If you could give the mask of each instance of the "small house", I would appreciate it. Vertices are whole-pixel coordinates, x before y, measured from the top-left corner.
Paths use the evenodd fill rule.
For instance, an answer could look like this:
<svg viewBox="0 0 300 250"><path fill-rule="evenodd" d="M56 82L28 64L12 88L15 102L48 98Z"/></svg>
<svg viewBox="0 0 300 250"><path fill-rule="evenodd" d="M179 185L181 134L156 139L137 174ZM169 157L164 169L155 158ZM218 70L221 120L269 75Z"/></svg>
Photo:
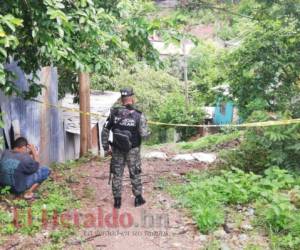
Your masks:
<svg viewBox="0 0 300 250"><path fill-rule="evenodd" d="M101 143L101 134L102 128L109 114L111 107L118 101L120 97L120 93L118 92L104 91L106 92L98 91L92 91L90 97L91 121L91 129L92 151L95 155L96 154L104 155L103 149ZM67 160L79 158L80 148L80 117L79 112L73 110L79 110L79 104L73 102L75 96L68 94L62 99L63 115L64 134L65 142L65 159Z"/></svg>
<svg viewBox="0 0 300 250"><path fill-rule="evenodd" d="M220 85L213 88L213 90L220 94L218 95L216 102L216 103L213 116L213 124L219 125L226 124L237 123L238 121L238 111L230 97L229 89L229 85L223 84L225 85Z"/></svg>

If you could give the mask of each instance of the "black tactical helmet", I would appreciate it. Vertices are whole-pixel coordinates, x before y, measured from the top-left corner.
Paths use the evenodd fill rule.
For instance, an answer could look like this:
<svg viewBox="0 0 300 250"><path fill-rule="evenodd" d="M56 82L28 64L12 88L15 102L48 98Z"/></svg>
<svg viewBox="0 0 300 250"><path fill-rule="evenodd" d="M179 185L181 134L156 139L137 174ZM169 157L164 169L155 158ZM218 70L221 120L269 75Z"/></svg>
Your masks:
<svg viewBox="0 0 300 250"><path fill-rule="evenodd" d="M122 97L128 97L134 95L133 89L131 88L124 88L120 90L121 96Z"/></svg>

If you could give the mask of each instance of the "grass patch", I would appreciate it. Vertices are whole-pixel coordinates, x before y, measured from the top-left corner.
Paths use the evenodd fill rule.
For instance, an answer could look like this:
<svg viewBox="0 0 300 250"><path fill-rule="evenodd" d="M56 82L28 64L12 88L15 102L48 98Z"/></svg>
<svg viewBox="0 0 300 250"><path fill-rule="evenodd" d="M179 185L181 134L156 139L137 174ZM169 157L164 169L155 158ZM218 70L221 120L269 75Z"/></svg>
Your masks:
<svg viewBox="0 0 300 250"><path fill-rule="evenodd" d="M300 195L300 178L288 172L277 167L272 167L265 171L264 176L251 173L246 173L238 169L227 170L223 170L217 175L208 172L200 173L193 172L188 174L185 185L177 184L168 186L167 189L172 195L176 197L183 206L189 209L199 229L203 233L210 233L216 229L225 222L226 212L226 207L234 205L250 205L255 208L255 225L265 230L268 234L271 240L271 244L274 249L300 249L300 212L298 204Z"/></svg>
<svg viewBox="0 0 300 250"><path fill-rule="evenodd" d="M40 188L39 193L42 197L31 204L26 201L22 199L18 199L12 200L12 204L14 208L18 210L18 223L20 226L18 229L12 222L12 212L2 208L0 208L0 216L1 234L12 234L16 232L27 235L33 235L41 230L42 230L42 214L43 210L47 212L47 217L49 220L49 228L51 228L53 215L55 211L59 214L67 210L79 207L79 203L76 198L66 184L67 183L58 183L51 181L45 181ZM33 222L29 223L28 218L28 211L31 211L32 217L32 221Z"/></svg>
<svg viewBox="0 0 300 250"><path fill-rule="evenodd" d="M50 167L51 167L52 170L62 171L72 169L74 169L84 164L90 162L92 158L96 157L95 156L91 154L88 154L78 159L74 160L69 160L63 163L52 163Z"/></svg>
<svg viewBox="0 0 300 250"><path fill-rule="evenodd" d="M17 233L32 236L44 229L42 218L43 211L47 213L48 224L46 229L51 231L49 237L54 250L56 245L57 246L61 245L64 240L70 235L75 233L75 228L71 225L67 227L60 225L60 221L58 219L58 226L53 230L53 217L54 213L60 215L64 212L80 207L80 203L77 198L69 187L70 177L75 178L74 169L91 160L90 156L87 156L75 161L70 161L63 163L52 164L51 167L53 174L57 173L64 177L59 181L54 181L51 177L42 184L38 190L38 193L41 198L31 203L24 200L15 198L9 191L9 188L4 188L0 189L0 236L10 235ZM16 227L14 223L14 212L13 208L18 211L18 221L19 227ZM28 223L28 210L32 215L32 222Z"/></svg>
<svg viewBox="0 0 300 250"><path fill-rule="evenodd" d="M199 140L188 142L182 142L177 144L177 147L182 150L191 151L197 151L202 150L207 151L211 151L216 149L218 145L230 142L239 138L243 135L241 131L236 131L227 134L223 134L223 133L209 135L198 139Z"/></svg>

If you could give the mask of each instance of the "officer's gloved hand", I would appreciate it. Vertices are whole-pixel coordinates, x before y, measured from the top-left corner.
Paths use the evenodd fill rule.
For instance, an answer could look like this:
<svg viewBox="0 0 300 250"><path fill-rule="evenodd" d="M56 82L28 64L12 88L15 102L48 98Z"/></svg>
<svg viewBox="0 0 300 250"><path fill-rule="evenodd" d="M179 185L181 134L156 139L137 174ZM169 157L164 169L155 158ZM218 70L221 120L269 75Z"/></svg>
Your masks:
<svg viewBox="0 0 300 250"><path fill-rule="evenodd" d="M110 147L108 150L105 150L104 155L106 157L111 156L112 155L112 151Z"/></svg>

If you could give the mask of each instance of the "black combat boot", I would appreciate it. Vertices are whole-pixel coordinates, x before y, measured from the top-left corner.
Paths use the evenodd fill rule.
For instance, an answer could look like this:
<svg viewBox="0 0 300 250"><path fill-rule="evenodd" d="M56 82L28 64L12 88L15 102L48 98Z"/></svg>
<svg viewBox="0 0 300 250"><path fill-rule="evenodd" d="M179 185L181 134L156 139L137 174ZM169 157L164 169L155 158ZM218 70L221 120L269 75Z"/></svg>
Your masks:
<svg viewBox="0 0 300 250"><path fill-rule="evenodd" d="M121 197L116 197L118 198L114 198L114 208L119 209L120 209L121 205Z"/></svg>
<svg viewBox="0 0 300 250"><path fill-rule="evenodd" d="M146 203L146 202L141 195L139 195L135 197L135 207L141 206L142 205Z"/></svg>

